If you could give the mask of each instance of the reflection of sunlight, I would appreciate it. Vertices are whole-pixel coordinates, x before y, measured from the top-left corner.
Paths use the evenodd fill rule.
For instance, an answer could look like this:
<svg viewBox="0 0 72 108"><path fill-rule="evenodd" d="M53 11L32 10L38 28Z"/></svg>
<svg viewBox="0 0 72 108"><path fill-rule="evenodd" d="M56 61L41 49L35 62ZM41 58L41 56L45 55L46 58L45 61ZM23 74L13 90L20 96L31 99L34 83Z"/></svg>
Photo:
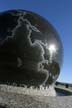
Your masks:
<svg viewBox="0 0 72 108"><path fill-rule="evenodd" d="M50 62L52 62L52 60L57 51L57 48L55 44L50 44L48 48L50 55Z"/></svg>
<svg viewBox="0 0 72 108"><path fill-rule="evenodd" d="M57 45L52 44L48 46L50 47L48 48L51 54L55 53L57 49L56 46Z"/></svg>

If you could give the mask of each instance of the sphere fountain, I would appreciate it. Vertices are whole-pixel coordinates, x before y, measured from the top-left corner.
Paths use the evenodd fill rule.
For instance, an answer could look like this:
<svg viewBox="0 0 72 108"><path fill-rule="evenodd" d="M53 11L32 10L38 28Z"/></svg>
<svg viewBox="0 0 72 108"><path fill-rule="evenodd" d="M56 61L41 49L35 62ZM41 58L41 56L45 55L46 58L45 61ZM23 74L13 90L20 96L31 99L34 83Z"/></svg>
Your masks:
<svg viewBox="0 0 72 108"><path fill-rule="evenodd" d="M63 49L61 41L58 34L52 25L45 19L39 15L35 13L29 11L21 10L11 10L1 13L0 14L0 83L3 84L11 84L9 85L15 84L18 86L24 86L28 88L33 88L33 87L41 89L48 88L52 86L55 82L59 75L63 57Z"/></svg>
<svg viewBox="0 0 72 108"><path fill-rule="evenodd" d="M7 11L0 13L0 103L3 104L8 104L9 108L10 106L11 105L15 105L14 108L18 108L22 107L20 105L25 108L31 107L36 108L47 108L53 104L53 106L52 108L59 108L58 105L61 99L63 101L64 99L56 97L52 98L47 96L55 96L58 94L60 94L61 96L61 93L62 89L56 88L54 90L54 85L60 73L63 57L63 47L59 36L57 32L53 26L44 18L36 13L24 10L10 10L8 11ZM57 93L55 92L55 90L60 93ZM62 93L66 92L64 91L64 89ZM4 107L2 108L6 108L8 107ZM66 93L68 93L67 90ZM66 95L64 94L62 94L62 95ZM53 99L56 98L56 100ZM29 100L29 103L26 102L28 102ZM13 108L12 106L10 107ZM22 99L22 103L21 101ZM39 99L39 103L38 101ZM49 106L48 104L49 102Z"/></svg>

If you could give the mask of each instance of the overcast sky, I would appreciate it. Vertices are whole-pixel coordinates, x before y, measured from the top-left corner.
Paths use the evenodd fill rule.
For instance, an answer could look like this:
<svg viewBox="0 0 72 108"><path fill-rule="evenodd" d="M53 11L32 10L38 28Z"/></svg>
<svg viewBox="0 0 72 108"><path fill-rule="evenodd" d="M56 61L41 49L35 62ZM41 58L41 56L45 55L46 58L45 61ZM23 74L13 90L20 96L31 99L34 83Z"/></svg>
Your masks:
<svg viewBox="0 0 72 108"><path fill-rule="evenodd" d="M63 64L60 75L58 79L58 81L72 83L72 0L0 0L0 12L13 9L22 9L31 11L35 12L39 14L45 18L55 27L59 34L63 44L64 50L64 57Z"/></svg>

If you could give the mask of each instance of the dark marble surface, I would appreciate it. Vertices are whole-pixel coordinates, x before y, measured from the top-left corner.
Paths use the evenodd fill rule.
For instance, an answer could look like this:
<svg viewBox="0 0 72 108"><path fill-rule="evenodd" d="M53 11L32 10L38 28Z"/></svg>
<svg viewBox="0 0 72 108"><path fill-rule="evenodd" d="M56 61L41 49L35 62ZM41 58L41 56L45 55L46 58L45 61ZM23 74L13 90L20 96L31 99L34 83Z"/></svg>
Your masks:
<svg viewBox="0 0 72 108"><path fill-rule="evenodd" d="M12 84L13 83L30 85L37 86L44 84L50 85L58 78L62 61L63 53L62 44L58 34L52 25L45 19L37 14L36 14L32 12L21 10L11 10L13 11L8 11L1 13L0 14L0 81L1 83L5 83L7 82Z"/></svg>

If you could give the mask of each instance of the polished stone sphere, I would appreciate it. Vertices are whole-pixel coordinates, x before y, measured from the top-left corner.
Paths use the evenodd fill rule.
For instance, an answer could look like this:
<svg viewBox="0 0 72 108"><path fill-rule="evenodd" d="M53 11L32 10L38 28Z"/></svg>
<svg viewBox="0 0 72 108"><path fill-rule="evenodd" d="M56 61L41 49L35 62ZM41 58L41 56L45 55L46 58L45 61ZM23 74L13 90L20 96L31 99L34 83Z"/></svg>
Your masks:
<svg viewBox="0 0 72 108"><path fill-rule="evenodd" d="M62 62L62 58L63 52L62 44L57 32L56 31L52 25L45 19L41 16L35 13L29 11L21 10L9 10L11 11L7 11L0 13L0 83L11 83L9 84L15 83L19 85L22 84L24 84L28 86L37 86L44 85L44 86L53 84L55 82L59 75Z"/></svg>

